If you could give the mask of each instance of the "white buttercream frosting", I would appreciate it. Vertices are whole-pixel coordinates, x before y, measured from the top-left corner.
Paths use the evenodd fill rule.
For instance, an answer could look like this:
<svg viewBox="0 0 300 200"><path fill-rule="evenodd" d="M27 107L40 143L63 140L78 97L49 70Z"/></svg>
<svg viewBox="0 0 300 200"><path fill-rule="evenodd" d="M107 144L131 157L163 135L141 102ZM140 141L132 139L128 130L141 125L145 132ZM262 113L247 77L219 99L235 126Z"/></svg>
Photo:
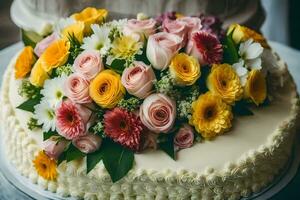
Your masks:
<svg viewBox="0 0 300 200"><path fill-rule="evenodd" d="M39 184L41 188L57 193L62 196L71 196L88 199L211 199L238 199L260 190L271 182L274 178L286 164L292 148L295 128L297 124L299 109L299 101L294 83L283 62L279 60L276 64L280 66L270 75L276 79L281 76L282 84L277 86L273 101L269 106L258 108L253 108L254 116L236 117L234 121L234 128L228 133L213 140L197 144L191 148L180 151L178 155L178 160L174 161L160 151L151 151L135 155L135 166L123 179L113 185L109 176L102 163L99 163L87 176L85 159L61 164L58 168L59 175L56 182L44 180L36 174L32 161L41 149L42 131L28 131L26 123L31 114L15 108L25 100L18 95L17 89L20 82L15 80L12 72L15 60L12 61L5 73L1 91L1 126L6 148L7 159L25 176L35 183Z"/></svg>

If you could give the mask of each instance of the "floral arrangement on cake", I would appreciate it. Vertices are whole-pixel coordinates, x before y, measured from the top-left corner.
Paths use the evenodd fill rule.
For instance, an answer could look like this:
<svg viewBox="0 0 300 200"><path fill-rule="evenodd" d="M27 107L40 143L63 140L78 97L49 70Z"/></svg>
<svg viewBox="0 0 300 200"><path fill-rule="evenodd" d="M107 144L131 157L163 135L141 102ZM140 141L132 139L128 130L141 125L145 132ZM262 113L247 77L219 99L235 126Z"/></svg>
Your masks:
<svg viewBox="0 0 300 200"><path fill-rule="evenodd" d="M263 105L267 102L266 68L262 68L262 53L269 47L262 35L246 27L234 24L226 31L221 29L221 23L217 18L210 16L184 16L174 12L164 14L156 18L149 18L143 14L138 14L137 19L126 19L106 21L108 11L104 9L87 8L82 11L60 20L53 27L53 31L49 35L42 37L34 33L23 31L23 40L26 46L18 56L15 66L15 79L21 79L19 94L27 99L18 108L32 113L32 117L28 122L28 129L40 129L43 133L43 147L33 162L38 174L48 180L55 180L59 174L55 168L63 162L68 162L86 157L87 169L88 174L101 160L114 182L124 177L133 166L135 153L141 153L150 148L164 151L176 161L176 152L182 149L191 148L195 143L224 134L232 128L234 116L254 114L249 107Z"/></svg>

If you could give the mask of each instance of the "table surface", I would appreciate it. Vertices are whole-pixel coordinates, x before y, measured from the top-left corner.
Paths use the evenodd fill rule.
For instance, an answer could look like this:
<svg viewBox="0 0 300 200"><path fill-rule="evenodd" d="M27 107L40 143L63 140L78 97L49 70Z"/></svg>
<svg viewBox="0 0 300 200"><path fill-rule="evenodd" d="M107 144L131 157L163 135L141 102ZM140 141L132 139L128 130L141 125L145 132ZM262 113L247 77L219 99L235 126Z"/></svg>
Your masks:
<svg viewBox="0 0 300 200"><path fill-rule="evenodd" d="M300 51L291 48L275 42L270 42L271 45L275 50L287 63L290 71L298 87L298 91L300 94ZM298 169L298 172L291 182L282 190L277 194L270 199L272 200L279 200L286 199L293 200L300 199L300 169ZM0 76L2 76L6 67L13 56L21 47L22 49L22 44L23 43L19 42L17 43L12 45L0 51ZM1 192L1 183L0 185L0 194Z"/></svg>

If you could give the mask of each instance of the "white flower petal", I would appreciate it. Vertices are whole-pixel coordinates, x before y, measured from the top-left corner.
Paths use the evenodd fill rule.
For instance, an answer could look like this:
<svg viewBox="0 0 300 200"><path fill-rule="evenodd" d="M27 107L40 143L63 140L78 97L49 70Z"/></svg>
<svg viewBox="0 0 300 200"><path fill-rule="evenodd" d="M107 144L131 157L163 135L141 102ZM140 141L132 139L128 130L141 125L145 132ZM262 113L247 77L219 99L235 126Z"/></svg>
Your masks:
<svg viewBox="0 0 300 200"><path fill-rule="evenodd" d="M261 62L261 58L255 58L257 59L247 60L246 62L246 66L251 69L255 69L259 70L262 69Z"/></svg>
<svg viewBox="0 0 300 200"><path fill-rule="evenodd" d="M55 111L45 99L43 99L40 103L33 108L35 108L34 117L37 119L38 123L43 125L42 127L44 131L48 131L50 130L54 131L55 129L55 124L56 120L55 115Z"/></svg>
<svg viewBox="0 0 300 200"><path fill-rule="evenodd" d="M260 57L263 51L263 47L258 43L252 43L248 48L246 51L246 53L245 58L248 59L254 59L259 57L259 55Z"/></svg>

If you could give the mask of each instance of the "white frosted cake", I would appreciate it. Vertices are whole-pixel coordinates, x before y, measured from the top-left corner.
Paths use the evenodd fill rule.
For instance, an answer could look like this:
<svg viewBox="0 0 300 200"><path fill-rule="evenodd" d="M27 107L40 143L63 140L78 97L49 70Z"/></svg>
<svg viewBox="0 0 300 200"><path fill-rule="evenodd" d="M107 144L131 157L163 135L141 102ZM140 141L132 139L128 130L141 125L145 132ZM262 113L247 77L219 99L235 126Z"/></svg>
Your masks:
<svg viewBox="0 0 300 200"><path fill-rule="evenodd" d="M28 96L24 95L24 81L28 76L32 88L38 88L44 99L51 90L45 90L52 79L61 84L58 79L64 76L56 76L59 68L70 77L76 70L76 60L82 53L73 60L66 60L46 75L40 72L35 78L33 72L38 70L37 66L42 66L43 71L47 69L46 53L51 48L51 44L40 54L41 49L34 48L35 58L31 72L20 74L20 61L27 64L26 58L19 59L24 50L17 54L11 61L4 75L1 90L1 130L7 160L28 180L41 186L41 189L53 192L65 197L69 196L87 199L238 199L249 196L260 191L269 185L279 175L290 159L296 127L298 123L299 101L295 85L285 63L261 40L252 39L244 40L246 34L241 37L237 49L240 58L238 64L243 58L246 64L247 55L242 56L242 46L249 42L263 49L260 56L260 68L251 68L250 64L243 66L247 70L243 75L237 65L224 57L218 61L213 51L207 59L202 51L195 49L190 53L177 49L165 66L154 59L151 53L151 39L158 34L165 33L176 39L176 33L171 33L167 22L162 22L163 31L158 33L149 33L143 40L137 32L121 31L121 37L131 37L140 42L147 40L147 61L154 69L155 75L159 82L158 73L169 70L173 81L169 84L179 84L180 88L189 88L177 73L171 70L177 55L187 54L198 63L196 67L201 68L201 77L191 84L202 84L198 81L205 75L204 68L213 65L206 81L207 89L202 90L192 105L191 116L187 116L187 122L181 118L178 99L168 96L172 101L176 102L177 116L171 127L160 126L151 121L151 117L145 117L149 102L158 91L157 98L165 95L157 82L150 88L151 92L144 93L132 91L123 79L124 73L133 67L130 62L121 75L124 91L144 102L138 106L140 111L134 111L131 116L136 123L142 122L142 129L159 137L155 139L137 135L135 139L122 140L109 132L107 122L111 112L117 112L94 95L93 88L101 74L113 69L113 64L103 61L102 67L106 68L95 77L89 80L89 94L92 100L82 103L83 98L78 98L66 88L68 82L63 83L64 98L53 108L56 121L47 128L47 118L42 125L37 109L42 103L35 105L31 113L29 107L19 106L28 100ZM90 125L86 133L78 132L79 136L73 138L62 126L59 121L61 107L68 106L69 100L85 106L94 104L105 111L103 122L94 116L93 123L104 125L104 133L98 134L96 127ZM223 110L219 111L233 113L215 122L221 124L215 128L208 128L197 121L196 108L205 96L211 95L222 102ZM218 90L211 80L218 64L225 69L225 65L219 63L227 63L241 82L239 86L243 92L233 92L234 100ZM265 78L267 93L262 101L254 98L246 92L253 70L260 70ZM101 154L101 150L113 141L113 145L120 145L126 149L121 152L134 151L134 161L124 164L122 159L131 160L133 155L126 153L127 158L121 156L117 166L110 166L111 161ZM183 122L193 131L193 141L187 140L188 135L182 138L178 136L181 129L177 132L176 126L180 127ZM171 153L160 145L175 131L171 141L175 143ZM233 38L229 41L236 42L240 26L236 25L228 35L218 37ZM115 43L106 50L112 52L107 55L102 46L98 50L106 61L112 56ZM69 59L72 54L72 38L63 39L63 30L56 39L71 43ZM57 146L67 143L61 151L46 143L50 139L54 140ZM84 52L90 50L86 42L92 33L81 40ZM46 157L44 169L38 168L40 154ZM163 110L155 119L162 115L163 120L169 119L170 115ZM91 144L84 139L82 143L75 143L80 138L91 136ZM203 115L209 119L216 114L210 110ZM118 153L118 148L109 150L111 158ZM205 31L201 28L190 34L201 34ZM122 102L114 105L123 109L127 108ZM239 107L241 99L246 99L248 103ZM76 151L71 151L69 146L78 148L82 155ZM73 67L69 73L63 66ZM187 65L183 64L184 69L195 61L191 60ZM192 36L187 36L188 40L197 40ZM45 139L45 132L53 135ZM93 107L92 113L99 112ZM73 41L77 32L73 31L73 36ZM125 127L132 122L125 122ZM52 170L50 165L57 165ZM64 158L62 151L67 152ZM223 80L231 80L229 76ZM100 92L102 87L96 86ZM247 73L246 80L242 77ZM175 21L181 21L179 16ZM186 58L180 58L179 63ZM217 40L218 36L211 36ZM92 29L97 36L97 31ZM42 174L39 170L45 170ZM126 26L130 23L129 19Z"/></svg>

